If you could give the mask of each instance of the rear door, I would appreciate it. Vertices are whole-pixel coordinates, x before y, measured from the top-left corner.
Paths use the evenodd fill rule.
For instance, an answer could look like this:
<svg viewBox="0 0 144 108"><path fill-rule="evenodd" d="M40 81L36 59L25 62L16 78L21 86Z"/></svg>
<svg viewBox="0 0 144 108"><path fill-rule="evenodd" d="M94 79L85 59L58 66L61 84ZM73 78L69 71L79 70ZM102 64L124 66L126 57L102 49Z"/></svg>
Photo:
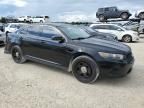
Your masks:
<svg viewBox="0 0 144 108"><path fill-rule="evenodd" d="M118 9L114 7L110 7L112 8L109 8L109 12L110 18L116 18L120 16L117 14L119 14L117 10Z"/></svg>
<svg viewBox="0 0 144 108"><path fill-rule="evenodd" d="M107 27L109 32L112 34L116 35L119 41L120 40L121 40L123 35L123 31L124 32L120 27L113 25L108 25Z"/></svg>
<svg viewBox="0 0 144 108"><path fill-rule="evenodd" d="M106 18L110 18L111 17L111 13L109 8L104 8L104 16L105 14Z"/></svg>
<svg viewBox="0 0 144 108"><path fill-rule="evenodd" d="M24 55L30 56L39 57L40 49L40 45L41 43L39 38L41 34L41 28L37 26L30 26L27 28L25 28L24 32L23 29L20 33L22 43L22 47Z"/></svg>

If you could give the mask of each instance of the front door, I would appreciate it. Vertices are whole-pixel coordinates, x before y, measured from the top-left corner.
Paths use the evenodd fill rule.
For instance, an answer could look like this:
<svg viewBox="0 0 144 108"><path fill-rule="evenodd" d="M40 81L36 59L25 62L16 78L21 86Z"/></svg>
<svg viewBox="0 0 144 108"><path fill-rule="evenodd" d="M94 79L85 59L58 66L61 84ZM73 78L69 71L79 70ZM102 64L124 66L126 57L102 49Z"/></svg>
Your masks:
<svg viewBox="0 0 144 108"><path fill-rule="evenodd" d="M40 43L40 48L39 52L40 50L39 56L41 59L46 60L55 64L56 64L60 65L65 66L67 67L69 64L69 60L70 62L71 55L73 51L72 49L68 47L66 41L62 43L59 43L59 41L53 40L53 37L56 36L63 36L63 34L55 28L50 26L43 26L43 30L41 34L40 39L41 45Z"/></svg>

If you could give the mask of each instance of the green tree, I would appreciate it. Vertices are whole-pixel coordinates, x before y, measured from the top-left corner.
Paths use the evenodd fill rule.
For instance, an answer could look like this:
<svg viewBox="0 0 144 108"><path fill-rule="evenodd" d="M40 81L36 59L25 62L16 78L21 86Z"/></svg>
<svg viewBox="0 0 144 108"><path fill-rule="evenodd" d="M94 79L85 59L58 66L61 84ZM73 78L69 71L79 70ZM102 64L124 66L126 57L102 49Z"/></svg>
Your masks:
<svg viewBox="0 0 144 108"><path fill-rule="evenodd" d="M6 23L7 22L5 17L2 17L1 19L1 23Z"/></svg>

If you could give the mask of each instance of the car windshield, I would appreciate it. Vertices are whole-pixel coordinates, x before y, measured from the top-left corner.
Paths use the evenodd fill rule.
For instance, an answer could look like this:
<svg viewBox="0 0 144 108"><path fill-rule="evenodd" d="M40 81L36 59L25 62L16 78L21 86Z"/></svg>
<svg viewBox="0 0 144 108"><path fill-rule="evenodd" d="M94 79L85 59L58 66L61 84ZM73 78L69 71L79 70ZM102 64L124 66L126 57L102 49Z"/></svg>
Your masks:
<svg viewBox="0 0 144 108"><path fill-rule="evenodd" d="M97 31L89 27L85 27L83 28L89 31L89 32L94 33Z"/></svg>
<svg viewBox="0 0 144 108"><path fill-rule="evenodd" d="M12 25L9 27L13 28L17 28L18 29L22 26L20 25Z"/></svg>
<svg viewBox="0 0 144 108"><path fill-rule="evenodd" d="M77 39L75 40L79 39L83 39L88 38L90 37L90 33L89 35L86 31L79 27L73 26L69 26L67 27L63 27L59 28L71 39L74 40Z"/></svg>

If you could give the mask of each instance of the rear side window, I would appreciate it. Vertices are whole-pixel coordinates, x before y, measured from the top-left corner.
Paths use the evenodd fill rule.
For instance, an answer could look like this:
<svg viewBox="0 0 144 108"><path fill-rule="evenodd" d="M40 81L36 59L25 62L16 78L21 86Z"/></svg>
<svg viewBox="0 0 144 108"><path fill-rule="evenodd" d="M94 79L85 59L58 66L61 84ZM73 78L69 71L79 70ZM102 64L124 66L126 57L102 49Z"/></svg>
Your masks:
<svg viewBox="0 0 144 108"><path fill-rule="evenodd" d="M14 25L14 24L9 27L11 28L20 28L20 25Z"/></svg>
<svg viewBox="0 0 144 108"><path fill-rule="evenodd" d="M42 33L41 37L42 35L42 37L51 38L56 35L60 35L60 33L56 30L57 29L49 26L43 26Z"/></svg>
<svg viewBox="0 0 144 108"><path fill-rule="evenodd" d="M116 26L109 25L108 28L108 29L113 30L115 30L122 29Z"/></svg>
<svg viewBox="0 0 144 108"><path fill-rule="evenodd" d="M105 11L109 11L109 8L105 8Z"/></svg>
<svg viewBox="0 0 144 108"><path fill-rule="evenodd" d="M44 18L41 16L37 16L34 18Z"/></svg>
<svg viewBox="0 0 144 108"><path fill-rule="evenodd" d="M28 29L28 33L31 35L36 36L40 36L42 31L41 27L39 26L29 26Z"/></svg>
<svg viewBox="0 0 144 108"><path fill-rule="evenodd" d="M95 29L107 29L107 26L103 25L96 25L91 28Z"/></svg>
<svg viewBox="0 0 144 108"><path fill-rule="evenodd" d="M99 8L98 11L101 12L103 11L103 8Z"/></svg>

